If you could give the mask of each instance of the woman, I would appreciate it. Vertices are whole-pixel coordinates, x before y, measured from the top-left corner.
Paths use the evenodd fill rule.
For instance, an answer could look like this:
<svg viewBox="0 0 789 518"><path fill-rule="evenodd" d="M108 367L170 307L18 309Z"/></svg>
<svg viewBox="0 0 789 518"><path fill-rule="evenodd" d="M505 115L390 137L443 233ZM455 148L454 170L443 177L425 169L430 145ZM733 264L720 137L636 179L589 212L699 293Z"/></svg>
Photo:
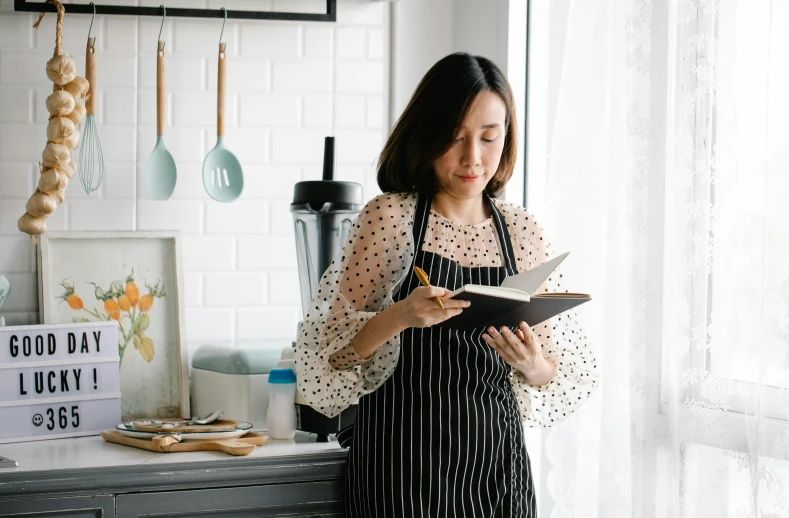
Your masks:
<svg viewBox="0 0 789 518"><path fill-rule="evenodd" d="M537 266L553 255L539 225L525 209L493 199L511 176L516 154L514 108L511 90L500 68L485 58L458 53L440 60L423 78L386 144L379 161L378 182L383 193L367 204L355 222L342 255L327 269L302 328L296 351L299 389L312 406L331 417L358 400L356 425L340 434L340 441L350 443L346 481L346 515L350 517L457 516L536 517L535 497L521 422L546 427L562 419L589 397L597 382L595 358L573 312L567 312L531 329L523 322L518 328L461 330L439 325L468 308L468 302L448 299L450 291L469 283L499 285L505 277ZM413 273L414 265L426 270L432 287L422 287ZM559 290L558 272L540 289ZM442 297L444 311L431 298Z"/></svg>

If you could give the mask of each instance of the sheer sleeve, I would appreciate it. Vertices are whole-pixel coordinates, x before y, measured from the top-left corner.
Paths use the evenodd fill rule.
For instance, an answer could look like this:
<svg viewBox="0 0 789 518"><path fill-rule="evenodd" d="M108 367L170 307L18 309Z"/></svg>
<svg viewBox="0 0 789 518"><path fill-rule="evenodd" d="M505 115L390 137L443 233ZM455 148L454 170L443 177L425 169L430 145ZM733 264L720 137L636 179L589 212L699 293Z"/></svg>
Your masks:
<svg viewBox="0 0 789 518"><path fill-rule="evenodd" d="M534 326L533 330L539 339L545 356L556 364L556 373L552 380L543 386L531 386L519 371L513 370L510 376L510 382L517 397L524 422L531 427L549 427L563 420L585 402L597 387L599 377L596 361L592 347L580 323L576 312L572 310L558 315L550 320ZM510 232L519 272L538 266L555 255L542 228L526 209L510 204L497 202ZM568 291L562 287L560 267L538 289L538 293Z"/></svg>
<svg viewBox="0 0 789 518"><path fill-rule="evenodd" d="M385 194L375 198L366 205L355 221L340 257L331 264L321 279L310 309L304 319L296 346L296 359L298 386L300 393L312 407L330 417L336 416L360 397L377 389L393 372L398 362L400 342L399 335L386 342L369 358L360 363L349 343L358 331L376 314L391 304L413 258L414 250L412 229L416 195Z"/></svg>

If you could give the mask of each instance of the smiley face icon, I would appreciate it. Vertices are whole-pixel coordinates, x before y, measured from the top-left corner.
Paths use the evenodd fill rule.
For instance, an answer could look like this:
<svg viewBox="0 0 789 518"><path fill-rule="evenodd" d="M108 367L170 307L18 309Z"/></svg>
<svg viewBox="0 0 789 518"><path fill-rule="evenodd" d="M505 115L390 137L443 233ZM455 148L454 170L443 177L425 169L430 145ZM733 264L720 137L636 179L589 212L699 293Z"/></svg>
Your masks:
<svg viewBox="0 0 789 518"><path fill-rule="evenodd" d="M35 414L32 419L33 424L38 427L39 426L43 423L43 416L40 414Z"/></svg>

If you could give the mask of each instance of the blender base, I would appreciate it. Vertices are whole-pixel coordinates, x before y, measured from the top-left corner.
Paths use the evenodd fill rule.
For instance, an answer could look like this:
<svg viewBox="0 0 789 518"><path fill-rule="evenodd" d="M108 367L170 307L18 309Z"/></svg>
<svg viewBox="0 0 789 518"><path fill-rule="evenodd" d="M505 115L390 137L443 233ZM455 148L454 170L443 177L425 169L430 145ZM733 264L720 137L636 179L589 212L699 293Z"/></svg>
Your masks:
<svg viewBox="0 0 789 518"><path fill-rule="evenodd" d="M305 432L317 434L317 442L328 442L328 435L335 434L354 423L357 415L357 405L352 405L333 418L329 418L308 405L302 404L296 404L297 416L297 429Z"/></svg>

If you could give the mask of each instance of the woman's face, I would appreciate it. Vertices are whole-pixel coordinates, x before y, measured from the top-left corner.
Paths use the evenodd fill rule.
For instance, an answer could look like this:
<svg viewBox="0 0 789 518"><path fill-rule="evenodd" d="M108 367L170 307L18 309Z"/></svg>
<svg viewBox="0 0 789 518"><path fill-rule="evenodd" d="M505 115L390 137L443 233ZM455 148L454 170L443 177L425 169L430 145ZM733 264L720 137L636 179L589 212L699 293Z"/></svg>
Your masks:
<svg viewBox="0 0 789 518"><path fill-rule="evenodd" d="M506 118L506 105L498 94L487 90L479 93L474 100L463 121L456 139L448 150L434 162L434 168L440 190L454 197L465 199L480 196L488 183L498 169L506 134L504 125Z"/></svg>

